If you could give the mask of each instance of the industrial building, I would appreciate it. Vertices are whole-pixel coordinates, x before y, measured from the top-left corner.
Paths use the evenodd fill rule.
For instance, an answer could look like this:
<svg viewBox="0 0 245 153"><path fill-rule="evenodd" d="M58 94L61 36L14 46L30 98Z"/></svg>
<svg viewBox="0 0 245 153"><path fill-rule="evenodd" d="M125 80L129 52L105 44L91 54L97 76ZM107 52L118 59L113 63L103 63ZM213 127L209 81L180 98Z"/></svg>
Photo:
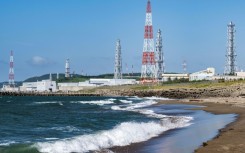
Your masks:
<svg viewBox="0 0 245 153"><path fill-rule="evenodd" d="M135 79L91 79L89 80L84 82L72 83L58 83L58 90L61 91L67 92L68 91L77 91L87 89L91 89L96 87L105 86L109 86L126 85L132 85L137 83Z"/></svg>
<svg viewBox="0 0 245 153"><path fill-rule="evenodd" d="M85 88L81 86L80 87L79 83L71 83L67 82L69 83L58 83L58 90L61 91L65 92L70 91L77 91L82 90Z"/></svg>
<svg viewBox="0 0 245 153"><path fill-rule="evenodd" d="M89 83L92 84L99 86L110 86L125 85L131 85L136 84L136 80L134 79L90 79Z"/></svg>
<svg viewBox="0 0 245 153"><path fill-rule="evenodd" d="M37 82L23 82L22 86L20 86L20 91L25 91L29 92L33 91L37 91Z"/></svg>
<svg viewBox="0 0 245 153"><path fill-rule="evenodd" d="M226 81L238 80L242 79L245 80L245 72L235 72L235 75L229 75L215 76L214 75L213 80L221 80L222 79Z"/></svg>
<svg viewBox="0 0 245 153"><path fill-rule="evenodd" d="M27 92L35 92L33 91L38 92L56 92L57 90L56 81L48 80L41 80L43 81L31 82L24 82L20 88L20 91Z"/></svg>
<svg viewBox="0 0 245 153"><path fill-rule="evenodd" d="M37 91L39 92L43 92L47 91L52 92L56 92L57 91L56 82L57 81L45 80L41 80L43 81L38 81L37 84Z"/></svg>
<svg viewBox="0 0 245 153"><path fill-rule="evenodd" d="M189 79L189 74L186 73L182 74L177 73L179 74L164 74L166 73L162 74L162 81L164 82L176 80L185 79Z"/></svg>
<svg viewBox="0 0 245 153"><path fill-rule="evenodd" d="M1 90L1 91L8 92L18 92L19 90L19 88L17 87L12 86L8 84L7 85L3 85L2 89Z"/></svg>
<svg viewBox="0 0 245 153"><path fill-rule="evenodd" d="M213 80L213 78L215 75L215 68L206 68L208 69L204 70L190 74L189 79L189 81L193 81L206 80Z"/></svg>

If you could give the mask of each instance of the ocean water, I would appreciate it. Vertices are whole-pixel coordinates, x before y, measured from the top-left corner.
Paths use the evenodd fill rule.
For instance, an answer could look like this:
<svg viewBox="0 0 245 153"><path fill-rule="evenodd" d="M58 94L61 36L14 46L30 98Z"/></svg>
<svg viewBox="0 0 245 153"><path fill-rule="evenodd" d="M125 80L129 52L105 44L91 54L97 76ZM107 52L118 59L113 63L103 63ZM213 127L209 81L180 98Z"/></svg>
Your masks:
<svg viewBox="0 0 245 153"><path fill-rule="evenodd" d="M0 97L0 153L78 153L100 151L106 149L110 152L111 148L130 146L133 144L148 144L135 147L135 152L167 152L176 153L180 150L187 153L192 152L205 141L209 140L216 135L218 130L235 119L235 114L225 115L215 115L202 111L185 110L197 106L177 105L159 105L157 100L165 100L165 98L149 97L150 98L128 97ZM188 134L194 143L186 143L185 138ZM195 133L199 134L197 139Z"/></svg>

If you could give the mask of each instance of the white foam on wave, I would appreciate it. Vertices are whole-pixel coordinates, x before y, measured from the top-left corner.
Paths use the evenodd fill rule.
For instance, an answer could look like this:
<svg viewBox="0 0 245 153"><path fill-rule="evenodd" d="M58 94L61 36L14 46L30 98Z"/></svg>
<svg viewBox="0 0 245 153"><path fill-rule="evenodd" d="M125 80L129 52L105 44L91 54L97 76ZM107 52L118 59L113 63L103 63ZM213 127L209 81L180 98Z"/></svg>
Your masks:
<svg viewBox="0 0 245 153"><path fill-rule="evenodd" d="M143 109L141 108L149 106L159 103L157 102L152 100L148 100L140 103L131 104L126 107L120 106L112 106L111 109L114 110L128 111L132 112L136 112L147 116L148 117L157 118L162 120L163 121L167 118L182 119L193 120L193 117L183 116L170 116L162 114L158 114L153 111L154 110L147 109Z"/></svg>
<svg viewBox="0 0 245 153"><path fill-rule="evenodd" d="M104 149L105 148L109 148L117 146L126 146L131 144L149 140L150 138L155 137L164 132L171 129L185 127L189 125L189 119L182 118L176 119L167 118L158 122L150 122L144 123L126 122L122 123L110 130L106 131L102 131L94 134L84 135L76 137L70 139L60 140L52 142L37 143L35 146L40 152L59 153L81 152L85 152Z"/></svg>
<svg viewBox="0 0 245 153"><path fill-rule="evenodd" d="M42 105L43 104L58 104L62 106L64 104L62 102L58 101L48 101L44 102L34 102L34 104Z"/></svg>
<svg viewBox="0 0 245 153"><path fill-rule="evenodd" d="M45 142L37 143L34 145L40 152L59 153L81 152L98 151L113 147L120 146L126 146L135 143L146 141L152 138L157 136L166 131L172 129L180 128L188 126L192 123L189 122L193 119L192 117L178 116L168 116L161 114L157 114L152 110L143 108L153 105L158 103L153 100L149 100L138 103L133 103L125 105L113 106L112 105L111 109L116 110L128 111L137 112L145 115L149 117L157 118L160 120L158 121L142 122L138 123L134 122L125 122L118 125L111 130L103 131L98 132L94 134L83 135L75 137L68 139L58 140L49 142Z"/></svg>
<svg viewBox="0 0 245 153"><path fill-rule="evenodd" d="M148 101L144 101L139 103L135 103L127 105L127 107L124 107L122 104L120 108L120 106L112 106L111 108L114 110L123 110L128 111L133 110L139 108L141 108L153 105L158 103L158 102L151 100L146 100Z"/></svg>
<svg viewBox="0 0 245 153"><path fill-rule="evenodd" d="M154 97L145 97L145 99L154 100L170 100L172 99L162 97L158 97L152 96Z"/></svg>
<svg viewBox="0 0 245 153"><path fill-rule="evenodd" d="M64 132L68 132L81 131L79 129L73 126L66 126L64 127L53 127L50 129Z"/></svg>
<svg viewBox="0 0 245 153"><path fill-rule="evenodd" d="M127 107L125 107L129 110L132 109L141 108L153 105L159 103L157 102L152 100L148 100L146 101L145 101L138 103L131 104Z"/></svg>
<svg viewBox="0 0 245 153"><path fill-rule="evenodd" d="M113 104L114 102L110 100L99 100L97 101L82 101L70 102L73 103L87 104L95 105L99 105L102 106L108 104Z"/></svg>
<svg viewBox="0 0 245 153"><path fill-rule="evenodd" d="M132 103L134 101L124 100L120 100L120 102L128 104L128 103Z"/></svg>
<svg viewBox="0 0 245 153"><path fill-rule="evenodd" d="M140 100L144 99L137 96L133 96L135 97L129 97L126 99L135 100Z"/></svg>
<svg viewBox="0 0 245 153"><path fill-rule="evenodd" d="M45 138L45 140L58 140L60 138Z"/></svg>
<svg viewBox="0 0 245 153"><path fill-rule="evenodd" d="M154 111L153 110L143 109L138 109L141 108L153 105L158 103L158 102L151 100L146 100L148 101L143 101L145 102L131 104L126 107L120 106L112 106L111 109L114 110L128 111L140 113L145 115L149 117L158 118L160 119L166 117L166 115L158 114L154 113Z"/></svg>
<svg viewBox="0 0 245 153"><path fill-rule="evenodd" d="M112 101L114 101L118 99L111 98L107 100Z"/></svg>
<svg viewBox="0 0 245 153"><path fill-rule="evenodd" d="M15 144L17 142L13 141L2 141L4 142L0 142L0 146L8 146L12 144Z"/></svg>

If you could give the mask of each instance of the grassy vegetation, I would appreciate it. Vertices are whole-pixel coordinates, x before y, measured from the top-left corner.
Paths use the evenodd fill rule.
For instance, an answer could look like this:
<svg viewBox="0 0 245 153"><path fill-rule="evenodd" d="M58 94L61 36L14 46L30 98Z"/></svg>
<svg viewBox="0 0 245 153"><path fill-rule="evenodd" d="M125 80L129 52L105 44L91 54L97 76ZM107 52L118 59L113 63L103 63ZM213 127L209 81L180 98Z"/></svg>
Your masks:
<svg viewBox="0 0 245 153"><path fill-rule="evenodd" d="M228 86L241 84L245 84L245 82L244 80L228 81L216 80L218 81L202 81L184 82L177 83L171 82L159 84L147 84L142 85L140 84L134 85L116 86L110 86L112 87L107 86L99 87L93 90L94 91L102 89L117 90L125 90L129 89L136 90L166 90L171 89L184 88L188 89L192 88L200 89L205 88L209 88L224 87L224 88Z"/></svg>

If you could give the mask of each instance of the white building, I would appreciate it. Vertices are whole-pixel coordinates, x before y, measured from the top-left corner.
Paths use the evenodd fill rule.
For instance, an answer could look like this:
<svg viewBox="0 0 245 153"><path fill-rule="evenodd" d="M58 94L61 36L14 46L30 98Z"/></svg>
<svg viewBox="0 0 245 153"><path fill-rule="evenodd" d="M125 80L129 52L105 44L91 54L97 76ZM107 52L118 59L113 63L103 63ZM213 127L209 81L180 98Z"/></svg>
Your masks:
<svg viewBox="0 0 245 153"><path fill-rule="evenodd" d="M245 72L235 72L235 75L227 75L215 76L214 75L213 80L218 80L223 79L227 81L237 80L241 79L245 80Z"/></svg>
<svg viewBox="0 0 245 153"><path fill-rule="evenodd" d="M178 79L176 80L185 79L189 79L189 74L184 73L186 74L164 74L166 73L162 74L162 78L163 82L166 82L171 80L172 81Z"/></svg>
<svg viewBox="0 0 245 153"><path fill-rule="evenodd" d="M56 81L46 80L41 80L43 81L31 82L24 82L20 88L20 91L28 92L28 91L47 92L45 91L51 92L56 92L57 90Z"/></svg>
<svg viewBox="0 0 245 153"><path fill-rule="evenodd" d="M20 87L20 91L37 91L37 82L23 82L22 86Z"/></svg>
<svg viewBox="0 0 245 153"><path fill-rule="evenodd" d="M41 80L43 81L38 81L37 84L37 91L40 92L48 91L52 92L56 92L57 88L56 85L56 81L46 80Z"/></svg>
<svg viewBox="0 0 245 153"><path fill-rule="evenodd" d="M7 92L18 92L19 90L19 88L17 87L13 87L9 85L3 85L3 88L0 90Z"/></svg>
<svg viewBox="0 0 245 153"><path fill-rule="evenodd" d="M235 72L235 74L237 77L241 77L245 78L245 72Z"/></svg>
<svg viewBox="0 0 245 153"><path fill-rule="evenodd" d="M61 91L66 91L64 92L71 91L78 91L86 89L92 89L96 87L103 86L108 86L125 85L129 85L136 84L136 80L134 79L91 79L89 80L84 82L72 83L58 83L58 89Z"/></svg>
<svg viewBox="0 0 245 153"><path fill-rule="evenodd" d="M90 79L89 82L89 84L91 84L99 86L110 86L125 85L131 85L136 84L136 80L134 79Z"/></svg>
<svg viewBox="0 0 245 153"><path fill-rule="evenodd" d="M77 91L85 89L84 88L79 86L79 83L71 83L67 82L69 83L58 83L58 90L67 92L68 91Z"/></svg>
<svg viewBox="0 0 245 153"><path fill-rule="evenodd" d="M204 70L190 74L189 79L191 81L206 80L213 80L213 78L215 75L215 68L206 68L208 69Z"/></svg>

